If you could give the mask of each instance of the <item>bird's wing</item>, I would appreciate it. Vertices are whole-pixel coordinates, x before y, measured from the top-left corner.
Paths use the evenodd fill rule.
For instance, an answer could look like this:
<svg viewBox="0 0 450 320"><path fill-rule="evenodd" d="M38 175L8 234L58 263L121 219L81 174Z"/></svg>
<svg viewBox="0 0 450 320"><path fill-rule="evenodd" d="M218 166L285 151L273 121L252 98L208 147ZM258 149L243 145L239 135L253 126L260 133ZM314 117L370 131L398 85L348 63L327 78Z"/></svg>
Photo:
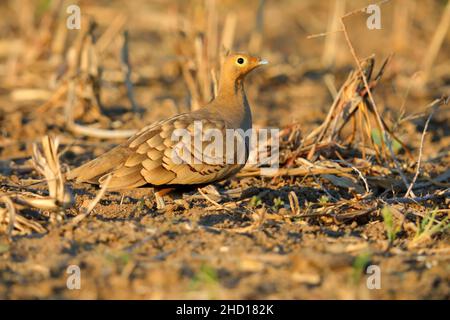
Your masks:
<svg viewBox="0 0 450 320"><path fill-rule="evenodd" d="M148 183L153 185L196 184L207 183L226 178L239 170L245 163L238 162L235 156L238 149L245 145L245 141L239 135L235 138L234 149L226 151L226 139L227 123L223 120L205 117L202 115L192 114L182 114L161 122L156 123L141 130L124 145L128 150L128 156L120 165L110 172L112 176L108 188L127 188ZM106 179L106 175L99 180L100 184ZM222 138L222 143L216 141Z"/></svg>

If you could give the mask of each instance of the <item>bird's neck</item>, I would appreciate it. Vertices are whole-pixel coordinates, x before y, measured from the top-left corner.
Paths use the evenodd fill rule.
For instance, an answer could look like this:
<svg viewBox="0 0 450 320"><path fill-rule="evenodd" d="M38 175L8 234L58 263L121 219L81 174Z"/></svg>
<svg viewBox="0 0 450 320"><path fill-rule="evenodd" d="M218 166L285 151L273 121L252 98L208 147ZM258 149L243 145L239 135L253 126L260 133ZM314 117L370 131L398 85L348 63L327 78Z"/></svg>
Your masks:
<svg viewBox="0 0 450 320"><path fill-rule="evenodd" d="M244 85L243 81L244 82L242 78L234 79L225 78L220 80L219 85L217 98L222 99L236 99L242 101L245 97Z"/></svg>
<svg viewBox="0 0 450 320"><path fill-rule="evenodd" d="M224 81L219 82L219 88L217 96L215 100L215 105L220 107L221 110L216 110L220 113L226 113L228 119L230 119L238 128L249 129L245 127L251 126L251 112L245 92L244 88L243 77L238 79L220 79Z"/></svg>

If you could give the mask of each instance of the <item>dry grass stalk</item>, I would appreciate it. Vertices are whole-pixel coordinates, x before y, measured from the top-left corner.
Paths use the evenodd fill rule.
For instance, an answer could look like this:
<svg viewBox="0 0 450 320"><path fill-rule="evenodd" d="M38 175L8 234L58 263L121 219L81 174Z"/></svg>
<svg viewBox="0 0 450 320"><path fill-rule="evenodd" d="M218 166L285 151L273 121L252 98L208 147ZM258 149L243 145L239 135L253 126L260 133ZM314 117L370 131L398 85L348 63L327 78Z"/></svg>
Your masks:
<svg viewBox="0 0 450 320"><path fill-rule="evenodd" d="M0 234L2 233L6 234L9 240L11 241L14 235L22 235L29 234L33 232L42 233L46 230L38 223L34 221L28 219L24 217L18 213L13 202L10 197L5 195L0 198L0 202L3 202L5 204L5 208L0 207Z"/></svg>
<svg viewBox="0 0 450 320"><path fill-rule="evenodd" d="M413 195L413 190L412 192L415 183L419 175L421 166L424 140L428 127L430 121L433 115L435 110L433 110L428 117L426 121L422 135L420 144L419 153L416 172L405 194L405 198L409 196L409 194Z"/></svg>
<svg viewBox="0 0 450 320"><path fill-rule="evenodd" d="M359 136L358 142L362 144L360 149L364 158L365 157L366 143L369 142L372 149L376 152L376 156L379 163L388 159L388 148L387 144L396 141L400 143L409 155L409 151L401 140L396 137L392 130L382 118L379 112L372 94L372 91L380 79L389 60L389 58L385 61L378 74L372 81L371 79L373 68L375 62L373 58L366 59L361 63L357 56L348 34L345 23L345 19L364 10L363 9L353 11L342 16L340 20L343 34L357 66L357 73L351 73L338 94L323 124L311 133L307 138L304 144L308 145L308 139L313 138L313 142L307 158L310 159L316 157L316 144L325 140L330 141L336 141L344 127L350 122L353 127L350 136L345 139L338 139L348 144L352 144L355 140L356 136ZM381 137L379 146L374 142L371 120L371 115L373 115L378 133ZM325 138L326 133L331 127L331 133ZM339 126L338 123L340 119L345 119Z"/></svg>
<svg viewBox="0 0 450 320"><path fill-rule="evenodd" d="M50 55L49 59L54 72L52 85L57 87L49 98L47 93L39 89L17 91L13 92L13 98L23 100L48 98L48 100L36 109L36 113L46 112L50 109L64 105L62 101L66 95L69 102L65 104L65 114L67 129L77 134L102 138L130 137L136 131L128 130L120 131L104 130L88 127L75 123L75 119L86 114L94 118L101 118L103 109L101 104L100 97L102 74L102 68L100 62L102 56L115 38L119 36L127 20L124 14L116 15L107 29L101 34L98 43L93 33L96 28L96 24L93 20L81 19L81 30L88 30L76 33L75 39L68 36L66 23L65 1L58 0L51 2L51 8L44 13L38 29L38 36L31 47L19 52L25 57L17 56L21 63L12 71L19 73L32 63L38 63L41 56L48 51ZM123 77L121 81L125 83L129 100L134 112L138 109L134 97L131 80L131 69L128 57L128 44L127 37L125 34L121 54L121 66ZM36 9L34 5L28 3L29 9L30 13ZM64 64L68 67L64 69L57 68ZM17 78L17 74L11 74L11 79ZM51 31L56 27L56 32ZM26 23L31 23L32 19Z"/></svg>
<svg viewBox="0 0 450 320"><path fill-rule="evenodd" d="M347 15L341 18L341 23L345 38L349 47L351 53L356 63L362 80L365 88L367 92L368 97L371 104L371 110L375 115L377 125L379 130L382 134L383 137L387 137L386 130L385 126L378 111L378 109L372 94L372 92L368 82L368 75L370 78L371 72L367 75L364 70L352 44L347 31L346 26L344 22L344 18L349 15ZM384 158L386 158L385 147L385 143L383 139L380 139L382 147L381 149L384 155ZM385 66L387 61L386 61L384 65Z"/></svg>
<svg viewBox="0 0 450 320"><path fill-rule="evenodd" d="M254 53L259 52L261 49L263 36L264 16L264 12L266 1L267 0L259 0L259 3L258 8L256 12L256 18L255 27L251 35L248 48L248 51Z"/></svg>
<svg viewBox="0 0 450 320"><path fill-rule="evenodd" d="M212 204L213 204L216 209L223 210L229 212L233 212L233 210L231 210L223 205L220 204L214 200L209 197L202 189L203 188L198 188L197 190L204 199L205 199Z"/></svg>
<svg viewBox="0 0 450 320"><path fill-rule="evenodd" d="M72 226L77 225L78 223L89 215L98 203L103 197L106 192L107 189L112 177L110 174L105 180L102 187L94 199L90 202L88 206L80 209L81 213L74 218L69 225Z"/></svg>
<svg viewBox="0 0 450 320"><path fill-rule="evenodd" d="M371 88L374 88L380 80L388 61L386 60L375 78L372 80L373 67L375 62L374 58L367 58L361 67L363 77L356 72L351 72L344 84L339 91L323 123L308 135L303 141L303 145L309 149L307 157L310 160L318 156L318 145L325 143L341 142L361 150L363 158L365 157L366 146L370 146L375 152L380 162L386 151L382 152L385 146L383 138L379 147L374 140L373 135L374 130L372 127L371 115L378 119L377 114L371 104L368 102L367 95ZM347 125L351 125L350 135L343 137L342 133ZM382 124L377 126L378 132L382 132L387 125L382 120ZM364 79L370 82L370 87L368 91L365 87ZM388 132L392 132L389 128Z"/></svg>
<svg viewBox="0 0 450 320"><path fill-rule="evenodd" d="M127 138L131 136L136 133L136 130L112 130L102 129L81 125L77 123L73 120L73 111L76 98L75 87L74 81L71 81L68 86L67 100L65 108L66 120L67 129L72 132L81 135L99 138L106 139Z"/></svg>
<svg viewBox="0 0 450 320"><path fill-rule="evenodd" d="M21 52L22 58L20 59L20 63L18 71L24 70L47 52L51 50L51 42L53 38L55 26L57 23L59 15L64 10L61 10L63 4L63 0L57 0L50 3L49 9L44 12L37 27L34 26L34 19L30 17L24 17L22 25L25 31L26 39L31 45ZM36 4L31 5L29 2L26 6L31 14L31 16L36 9ZM21 7L18 11L22 11Z"/></svg>
<svg viewBox="0 0 450 320"><path fill-rule="evenodd" d="M389 153L390 151L391 158L394 163L394 165L396 168L397 172L400 176L407 190L409 184L408 180L405 174L402 169L401 165L399 161L395 155L395 152L393 151L392 142L391 140L388 140L388 144L387 142ZM415 196L415 195L411 190L411 194L414 198Z"/></svg>
<svg viewBox="0 0 450 320"><path fill-rule="evenodd" d="M394 14L396 18L393 22L392 44L396 52L400 52L404 51L407 47L408 43L408 36L411 31L411 20L415 5L416 5L414 1L402 0L397 0L394 4Z"/></svg>
<svg viewBox="0 0 450 320"><path fill-rule="evenodd" d="M38 173L40 173L44 177L48 187L49 197L33 197L21 195L17 195L17 200L22 203L37 208L47 210L59 210L62 208L69 208L73 203L73 199L72 195L65 185L65 179L61 171L59 160L59 156L57 152L59 143L57 139L50 138L48 135L42 138L41 146L34 144L33 147L33 165Z"/></svg>
<svg viewBox="0 0 450 320"><path fill-rule="evenodd" d="M190 106L192 110L196 110L214 98L217 91L218 83L217 75L220 74L220 66L224 58L233 47L237 18L234 13L230 13L225 16L223 27L219 37L219 16L216 1L206 1L206 5L200 8L200 16L193 20L190 25L186 26L181 25L178 31L178 37L176 45L178 54L183 58L180 61L180 67L190 95Z"/></svg>
<svg viewBox="0 0 450 320"><path fill-rule="evenodd" d="M380 138L381 147L375 145L372 135L372 128L370 118L370 114L374 115L376 125L379 132L383 137L396 140L401 143L408 154L409 152L406 147L394 134L381 117L372 94L372 90L380 79L387 64L389 58L385 61L378 74L371 83L370 82L375 59L371 58L364 60L362 64L357 56L348 34L345 23L345 19L356 14L363 12L367 8L363 8L347 13L340 18L341 29L335 32L343 32L346 41L357 66L358 73L352 73L348 78L339 92L323 124L311 133L307 138L315 138L308 156L309 160L315 156L317 143L323 140L326 132L330 126L332 119L335 119L333 130L334 134L328 136L328 141L334 141L335 135L340 132L348 121L352 119L353 130L348 142L354 141L355 135L360 134L360 140L363 145L362 151L364 156L364 146L366 142L370 142L372 149L376 151L376 155L379 162L387 159L388 152L385 140ZM341 111L346 111L349 116L345 117L344 124L336 131L336 125L338 120L344 115ZM329 31L319 35L315 35L309 38L331 34L335 31ZM378 3L379 5L388 1L385 0ZM357 110L362 112L355 116Z"/></svg>
<svg viewBox="0 0 450 320"><path fill-rule="evenodd" d="M96 47L100 55L103 55L106 50L120 32L124 28L127 21L127 17L123 14L118 14L102 35L101 35L96 43Z"/></svg>
<svg viewBox="0 0 450 320"><path fill-rule="evenodd" d="M133 135L137 131L133 130L114 130L100 129L88 126L81 125L75 122L74 115L76 106L83 102L89 102L89 106L100 115L102 109L102 105L100 99L101 68L99 64L99 56L94 35L95 23L91 21L88 30L81 39L71 49L74 53L69 74L67 94L67 100L65 106L65 111L66 125L68 130L81 135L106 139L127 138ZM123 43L121 51L121 64L124 75L124 80L127 90L127 94L131 104L133 111L137 111L138 107L134 97L133 86L131 80L131 68L129 60L128 45L128 35L126 30L123 35ZM81 89L81 97L78 97L80 94L77 89Z"/></svg>
<svg viewBox="0 0 450 320"><path fill-rule="evenodd" d="M329 168L318 166L313 168L281 168L275 171L268 171L257 168L250 168L237 174L238 177L267 176L265 177L291 176L306 176L310 175L333 174L340 175L344 173L352 172L354 170L351 168Z"/></svg>
<svg viewBox="0 0 450 320"><path fill-rule="evenodd" d="M439 191L434 194L430 194L420 197L413 197L415 198L407 197L409 198L403 197L396 197L388 199L384 199L383 202L390 204L396 203L409 204L414 204L431 201L435 201L445 199L443 200L448 199L449 196L450 198L450 192L448 189L446 190Z"/></svg>
<svg viewBox="0 0 450 320"><path fill-rule="evenodd" d="M222 31L222 35L220 48L221 52L220 57L221 58L220 65L222 65L223 61L223 59L226 55L227 51L232 49L233 48L235 33L237 22L237 15L234 13L228 13L226 17L225 18L224 26Z"/></svg>
<svg viewBox="0 0 450 320"><path fill-rule="evenodd" d="M300 212L300 207L298 198L295 192L291 191L288 196L290 206L292 214L293 215L298 215Z"/></svg>
<svg viewBox="0 0 450 320"><path fill-rule="evenodd" d="M447 1L447 4L445 10L442 15L441 19L437 28L434 34L431 42L424 57L424 59L422 63L422 67L424 71L424 76L423 80L425 84L430 76L434 62L445 39L446 34L450 28L450 1Z"/></svg>
<svg viewBox="0 0 450 320"><path fill-rule="evenodd" d="M42 139L41 145L35 144L33 146L33 156L32 154L33 165L36 171L43 176L48 188L48 196L44 196L30 192L13 193L12 199L19 205L30 207L43 210L58 211L71 207L73 204L73 197L70 191L65 185L65 178L61 171L58 152L58 140L47 136ZM43 230L33 225L31 229L38 230Z"/></svg>
<svg viewBox="0 0 450 320"><path fill-rule="evenodd" d="M337 34L333 34L332 31L337 29L339 26L339 18L344 14L346 1L344 0L335 1L331 16L329 20L327 33L330 35L326 38L323 52L322 57L322 62L325 67L331 67L335 62L337 49L338 45L337 38Z"/></svg>

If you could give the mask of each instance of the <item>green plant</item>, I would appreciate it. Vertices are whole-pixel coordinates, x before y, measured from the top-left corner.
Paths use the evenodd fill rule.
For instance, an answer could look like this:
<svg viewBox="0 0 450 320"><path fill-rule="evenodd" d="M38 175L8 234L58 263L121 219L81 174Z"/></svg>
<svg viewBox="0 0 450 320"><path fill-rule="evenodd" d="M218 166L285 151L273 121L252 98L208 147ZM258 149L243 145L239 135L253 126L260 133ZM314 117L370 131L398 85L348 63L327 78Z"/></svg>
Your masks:
<svg viewBox="0 0 450 320"><path fill-rule="evenodd" d="M384 136L380 131L379 129L372 129L371 134L372 139L376 145L381 146L383 141L386 145L388 144L385 137ZM398 140L390 138L392 139L392 149L394 153L398 153L402 148L402 146L400 142Z"/></svg>
<svg viewBox="0 0 450 320"><path fill-rule="evenodd" d="M325 204L329 202L329 200L330 200L328 196L324 195L322 195L319 199L319 203L321 204Z"/></svg>
<svg viewBox="0 0 450 320"><path fill-rule="evenodd" d="M388 239L389 243L391 243L391 244L395 241L397 233L400 231L400 227L396 225L391 208L387 206L385 206L382 210L382 215L386 232Z"/></svg>
<svg viewBox="0 0 450 320"><path fill-rule="evenodd" d="M272 208L274 211L278 211L278 209L284 206L284 201L279 197L277 197L273 199L273 204Z"/></svg>
<svg viewBox="0 0 450 320"><path fill-rule="evenodd" d="M125 266L131 259L131 257L129 253L122 251L115 251L113 252L107 252L105 255L106 260L112 263L121 268Z"/></svg>
<svg viewBox="0 0 450 320"><path fill-rule="evenodd" d="M0 254L7 252L10 248L9 245L5 244L0 244Z"/></svg>
<svg viewBox="0 0 450 320"><path fill-rule="evenodd" d="M419 243L425 240L430 238L437 233L443 232L450 228L450 222L448 216L443 219L439 221L435 219L437 212L437 208L432 211L428 210L420 223L418 223L417 228L416 234L411 243L414 245Z"/></svg>
<svg viewBox="0 0 450 320"><path fill-rule="evenodd" d="M206 294L209 299L216 299L219 297L220 285L219 278L217 272L215 268L205 263L200 266L199 270L195 273L191 280L190 285L189 283L190 290L195 291L200 291Z"/></svg>
<svg viewBox="0 0 450 320"><path fill-rule="evenodd" d="M253 196L250 200L249 205L250 207L254 208L262 205L262 200L257 196Z"/></svg>
<svg viewBox="0 0 450 320"><path fill-rule="evenodd" d="M354 283L358 283L360 280L361 276L365 271L371 260L372 256L371 252L366 251L358 255L355 259L352 268L353 269L352 274L352 278L354 282Z"/></svg>
<svg viewBox="0 0 450 320"><path fill-rule="evenodd" d="M217 273L215 269L209 265L205 264L202 264L200 268L194 276L193 276L191 284L192 289L196 290L200 288L201 287L216 287L219 282Z"/></svg>
<svg viewBox="0 0 450 320"><path fill-rule="evenodd" d="M38 1L38 4L36 10L36 14L40 17L46 12L50 10L51 8L52 1L50 0L40 0L42 1Z"/></svg>

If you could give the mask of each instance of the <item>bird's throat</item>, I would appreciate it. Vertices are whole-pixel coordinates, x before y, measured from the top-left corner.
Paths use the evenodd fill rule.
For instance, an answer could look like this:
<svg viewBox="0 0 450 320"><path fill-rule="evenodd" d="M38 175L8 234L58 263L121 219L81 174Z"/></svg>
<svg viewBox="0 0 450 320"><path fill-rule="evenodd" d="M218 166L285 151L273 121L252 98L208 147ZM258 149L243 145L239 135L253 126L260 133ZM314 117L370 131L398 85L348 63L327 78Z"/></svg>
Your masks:
<svg viewBox="0 0 450 320"><path fill-rule="evenodd" d="M227 99L243 97L245 94L244 89L243 78L239 78L235 79L226 78L221 80L219 83L218 97L219 97L223 99L229 98Z"/></svg>
<svg viewBox="0 0 450 320"><path fill-rule="evenodd" d="M244 86L244 78L240 78L235 80L223 82L220 84L218 94L213 104L214 107L219 114L223 114L225 118L230 120L234 127L245 129L251 127L251 111L246 96Z"/></svg>

